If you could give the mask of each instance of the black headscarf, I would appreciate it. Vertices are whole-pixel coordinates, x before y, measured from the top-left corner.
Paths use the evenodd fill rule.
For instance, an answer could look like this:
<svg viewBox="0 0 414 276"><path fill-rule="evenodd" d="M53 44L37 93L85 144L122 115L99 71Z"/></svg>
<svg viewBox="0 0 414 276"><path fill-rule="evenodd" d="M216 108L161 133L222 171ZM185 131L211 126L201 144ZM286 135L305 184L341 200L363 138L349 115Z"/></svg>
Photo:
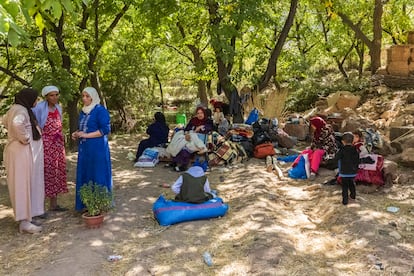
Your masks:
<svg viewBox="0 0 414 276"><path fill-rule="evenodd" d="M164 114L160 112L156 112L154 115L154 117L155 121L163 124L166 124L166 120Z"/></svg>
<svg viewBox="0 0 414 276"><path fill-rule="evenodd" d="M15 104L18 104L23 106L27 109L29 116L31 124L33 137L33 140L38 140L42 137L41 136L36 126L37 126L37 121L32 110L33 105L37 99L38 97L38 93L36 90L29 88L25 88L21 90L15 95Z"/></svg>

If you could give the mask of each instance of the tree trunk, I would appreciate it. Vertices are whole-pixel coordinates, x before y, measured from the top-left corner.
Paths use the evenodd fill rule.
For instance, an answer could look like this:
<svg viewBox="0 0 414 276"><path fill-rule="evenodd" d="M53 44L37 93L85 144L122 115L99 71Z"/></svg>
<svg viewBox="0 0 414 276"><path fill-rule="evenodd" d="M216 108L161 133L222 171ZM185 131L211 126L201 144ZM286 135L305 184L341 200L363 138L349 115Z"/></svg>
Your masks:
<svg viewBox="0 0 414 276"><path fill-rule="evenodd" d="M205 64L200 52L199 47L198 49L196 45L186 43L187 48L192 52L193 58L191 61L194 65L198 76L201 76L205 66ZM206 81L204 80L199 79L198 81L197 79L198 93L198 97L203 105L208 106L207 91ZM183 26L182 26L180 22L177 22L176 25L181 35L185 40L186 37L186 33Z"/></svg>
<svg viewBox="0 0 414 276"><path fill-rule="evenodd" d="M382 27L381 22L383 11L383 0L375 0L374 14L373 23L373 39L372 48L370 49L371 63L371 73L374 74L376 73L377 69L381 67L381 56L382 34Z"/></svg>
<svg viewBox="0 0 414 276"><path fill-rule="evenodd" d="M259 91L263 90L269 83L273 78L274 80L277 73L277 62L289 32L293 24L297 8L298 0L291 0L291 3L289 13L282 30L276 43L271 53L265 73L262 76L259 84L258 85Z"/></svg>
<svg viewBox="0 0 414 276"><path fill-rule="evenodd" d="M207 93L206 81L204 80L199 80L197 81L198 91L198 96L202 104L206 106L207 108L208 104Z"/></svg>
<svg viewBox="0 0 414 276"><path fill-rule="evenodd" d="M70 151L76 151L77 149L77 142L71 139L71 134L78 129L78 120L79 116L78 103L78 99L76 96L75 98L68 102L67 104L67 108L66 112L67 112L69 119L69 137L67 137L68 145Z"/></svg>
<svg viewBox="0 0 414 276"><path fill-rule="evenodd" d="M383 11L383 5L382 0L375 0L375 3L373 15L373 40L371 41L362 31L359 26L353 23L348 16L340 12L338 12L339 17L341 18L343 22L347 25L354 31L357 38L363 41L363 42L369 49L369 53L371 60L371 73L374 74L381 65L381 56L382 34L382 27L381 22Z"/></svg>
<svg viewBox="0 0 414 276"><path fill-rule="evenodd" d="M363 43L359 42L358 42L355 48L357 52L358 58L358 74L359 78L362 78L363 74L364 58L364 51L365 47Z"/></svg>
<svg viewBox="0 0 414 276"><path fill-rule="evenodd" d="M227 56L228 60L226 64L222 58L225 52L222 46L222 37L214 30L219 30L221 26L222 18L218 11L219 5L215 0L207 0L208 9L209 13L212 43L217 65L219 84L220 90L224 91L226 98L231 102L232 97L233 93L237 93L237 96L232 99L238 98L238 93L236 86L232 82L230 78L232 69L233 68L234 58L233 56ZM233 122L243 122L243 112L242 107L240 102L234 102L232 108L230 112L233 117ZM234 35L229 39L230 43L226 45L234 51L236 42L236 35ZM240 29L240 22L234 27L236 31Z"/></svg>

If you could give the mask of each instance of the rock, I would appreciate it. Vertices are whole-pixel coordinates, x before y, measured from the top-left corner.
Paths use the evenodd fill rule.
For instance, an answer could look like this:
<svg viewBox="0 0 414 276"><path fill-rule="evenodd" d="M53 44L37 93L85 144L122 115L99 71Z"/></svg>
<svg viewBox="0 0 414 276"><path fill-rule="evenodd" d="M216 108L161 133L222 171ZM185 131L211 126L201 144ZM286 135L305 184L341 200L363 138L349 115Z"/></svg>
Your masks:
<svg viewBox="0 0 414 276"><path fill-rule="evenodd" d="M410 176L409 176L405 174L401 174L397 179L397 183L401 185L405 185L409 183L410 181Z"/></svg>
<svg viewBox="0 0 414 276"><path fill-rule="evenodd" d="M383 170L384 178L384 186L387 187L391 187L396 180L398 176L397 173L398 168L398 164L396 162L389 160L385 159L384 162Z"/></svg>
<svg viewBox="0 0 414 276"><path fill-rule="evenodd" d="M393 231L389 233L389 237L390 236L398 240L402 238L402 237L397 231Z"/></svg>
<svg viewBox="0 0 414 276"><path fill-rule="evenodd" d="M305 124L295 124L287 123L283 129L289 136L297 137L297 139L302 141L306 139L309 133L309 127Z"/></svg>
<svg viewBox="0 0 414 276"><path fill-rule="evenodd" d="M348 108L355 109L359 103L360 99L360 97L352 94L351 92L347 91L340 91L335 93L331 94L327 97L327 102L329 107L335 107L339 110L342 110L348 107Z"/></svg>
<svg viewBox="0 0 414 276"><path fill-rule="evenodd" d="M412 103L407 105L406 105L403 110L404 112L404 113L412 115L414 115L414 104Z"/></svg>
<svg viewBox="0 0 414 276"><path fill-rule="evenodd" d="M414 166L414 148L406 148L408 149L404 149L401 155L401 159L400 162L404 165L413 168Z"/></svg>
<svg viewBox="0 0 414 276"><path fill-rule="evenodd" d="M390 175L394 176L394 180L396 178L397 174L398 164L395 162L385 159L384 162L383 170L384 176L389 175Z"/></svg>
<svg viewBox="0 0 414 276"><path fill-rule="evenodd" d="M385 156L387 156L391 154L394 154L398 151L392 147L389 142L383 140L382 147L377 149L375 149L375 153Z"/></svg>
<svg viewBox="0 0 414 276"><path fill-rule="evenodd" d="M414 131L414 127L413 126L409 126L399 125L401 126L394 125L389 129L389 137L391 141L392 141L400 137L406 133L410 131ZM398 121L398 118L397 119Z"/></svg>
<svg viewBox="0 0 414 276"><path fill-rule="evenodd" d="M414 130L414 128L410 130L410 133L408 133L408 132L399 137L395 139L391 142L391 145L397 152L401 152L405 149L412 148L414 148L414 133L411 132Z"/></svg>
<svg viewBox="0 0 414 276"><path fill-rule="evenodd" d="M388 110L384 112L380 115L381 120L382 119L389 120L390 118L394 118L397 114L397 111Z"/></svg>
<svg viewBox="0 0 414 276"><path fill-rule="evenodd" d="M408 92L408 93L406 101L409 105L410 104L414 103L414 92Z"/></svg>

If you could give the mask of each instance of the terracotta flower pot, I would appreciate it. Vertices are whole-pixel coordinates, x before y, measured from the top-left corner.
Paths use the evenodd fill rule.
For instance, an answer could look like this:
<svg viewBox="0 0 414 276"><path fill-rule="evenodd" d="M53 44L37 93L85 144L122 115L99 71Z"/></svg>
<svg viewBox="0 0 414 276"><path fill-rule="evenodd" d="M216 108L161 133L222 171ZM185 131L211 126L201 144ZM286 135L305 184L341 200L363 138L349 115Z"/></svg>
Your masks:
<svg viewBox="0 0 414 276"><path fill-rule="evenodd" d="M87 215L89 214L86 213L82 214L82 217L85 222L87 227L91 229L100 228L100 227L102 224L104 219L104 215L102 214L95 216L89 216Z"/></svg>

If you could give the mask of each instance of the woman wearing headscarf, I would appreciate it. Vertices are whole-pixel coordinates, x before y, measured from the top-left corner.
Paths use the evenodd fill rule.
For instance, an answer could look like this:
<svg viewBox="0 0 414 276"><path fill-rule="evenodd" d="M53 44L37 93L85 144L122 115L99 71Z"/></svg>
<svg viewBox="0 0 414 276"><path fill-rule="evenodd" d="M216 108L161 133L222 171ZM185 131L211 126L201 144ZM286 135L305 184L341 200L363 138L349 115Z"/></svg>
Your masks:
<svg viewBox="0 0 414 276"><path fill-rule="evenodd" d="M334 160L335 155L338 150L338 148L335 137L334 132L331 126L324 121L321 117L314 117L310 119L310 126L313 133L312 141L310 147L302 152L301 155L307 154L309 160L310 168L310 174L309 179L314 180L319 169L320 165L322 161ZM293 167L297 165L299 161L300 156L293 162Z"/></svg>
<svg viewBox="0 0 414 276"><path fill-rule="evenodd" d="M57 200L58 193L59 194L68 192L66 180L67 179L66 170L66 160L62 121L62 107L58 104L59 96L59 89L55 86L45 86L42 90L42 95L45 100L40 102L33 108L33 112L42 130L42 136L44 147L44 165L45 187L45 196L50 199L49 211L66 211L67 209L58 205Z"/></svg>
<svg viewBox="0 0 414 276"><path fill-rule="evenodd" d="M100 104L100 98L95 88L91 87L87 87L82 92L82 99L83 105L79 119L78 130L72 133L72 139L78 139L78 155L76 181L76 199L75 210L80 211L86 209L80 198L79 191L81 187L91 181L107 188L109 192L112 192L112 174L110 152L108 141L108 136L110 132L110 115L106 108Z"/></svg>
<svg viewBox="0 0 414 276"><path fill-rule="evenodd" d="M20 222L19 227L19 232L36 233L41 231L43 228L32 223L32 218L43 215L44 213L44 188L43 153L43 145L41 137L41 132L31 108L37 104L38 91L28 88L24 88L16 94L14 103L3 118L3 123L8 131L8 140L4 152L4 159L7 176L8 188L15 219Z"/></svg>
<svg viewBox="0 0 414 276"><path fill-rule="evenodd" d="M139 144L134 162L137 162L139 157L140 157L146 148L154 147L159 145L166 144L168 141L169 128L167 124L166 125L166 120L164 114L160 112L156 112L154 115L154 122L148 126L146 132L149 136L149 138L142 140Z"/></svg>
<svg viewBox="0 0 414 276"><path fill-rule="evenodd" d="M204 142L206 134L213 130L213 123L212 119L208 116L207 111L204 107L200 106L196 108L196 115L191 119L187 125L184 130L184 136L186 141L189 142L192 140L192 133L198 135L200 140ZM173 155L173 166L175 171L185 171L191 160L195 151L188 147L184 147L177 152L179 153ZM206 150L204 143L202 147L198 147L202 151ZM174 145L169 146L169 148L173 147ZM168 149L167 147L167 152L171 152ZM174 135L180 134L179 132ZM172 140L171 144L174 142ZM193 137L194 140L194 134ZM195 143L197 145L199 144Z"/></svg>

